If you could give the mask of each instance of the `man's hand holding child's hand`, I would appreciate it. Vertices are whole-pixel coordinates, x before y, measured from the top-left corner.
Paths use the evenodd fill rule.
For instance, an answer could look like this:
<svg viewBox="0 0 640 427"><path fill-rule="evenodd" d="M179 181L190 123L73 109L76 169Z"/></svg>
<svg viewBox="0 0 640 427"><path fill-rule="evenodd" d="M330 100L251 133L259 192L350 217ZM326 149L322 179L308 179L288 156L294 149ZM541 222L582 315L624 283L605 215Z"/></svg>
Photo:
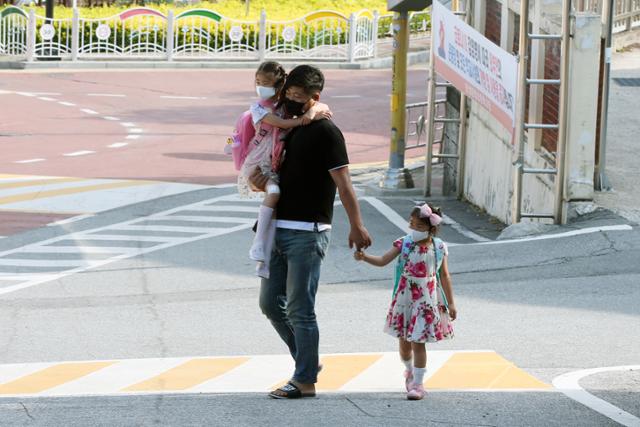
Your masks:
<svg viewBox="0 0 640 427"><path fill-rule="evenodd" d="M356 250L354 253L354 259L358 261L363 261L365 256L365 255L364 251L360 250Z"/></svg>

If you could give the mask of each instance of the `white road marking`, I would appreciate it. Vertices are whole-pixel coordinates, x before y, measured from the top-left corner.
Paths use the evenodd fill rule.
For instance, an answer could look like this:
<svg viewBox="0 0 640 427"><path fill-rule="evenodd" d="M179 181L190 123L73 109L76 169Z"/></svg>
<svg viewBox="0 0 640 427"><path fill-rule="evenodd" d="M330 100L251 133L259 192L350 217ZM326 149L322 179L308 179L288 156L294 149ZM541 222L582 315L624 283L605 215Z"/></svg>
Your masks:
<svg viewBox="0 0 640 427"><path fill-rule="evenodd" d="M128 135L124 138L127 139L138 139L142 136L140 135Z"/></svg>
<svg viewBox="0 0 640 427"><path fill-rule="evenodd" d="M160 96L160 98L167 99L175 99L194 100L203 100L207 99L206 97L186 96Z"/></svg>
<svg viewBox="0 0 640 427"><path fill-rule="evenodd" d="M531 241L553 239L594 233L598 232L613 231L628 231L633 230L632 226L625 224L615 225L594 227L590 227L561 233L549 234L523 238L519 239L501 240L477 243L472 243L472 245L483 245L498 244L517 243Z"/></svg>
<svg viewBox="0 0 640 427"><path fill-rule="evenodd" d="M106 120L113 121L119 121L120 119L116 117L110 116L104 116L102 117Z"/></svg>
<svg viewBox="0 0 640 427"><path fill-rule="evenodd" d="M52 101L57 101L56 99L48 97L38 97L38 99L45 101L51 102Z"/></svg>
<svg viewBox="0 0 640 427"><path fill-rule="evenodd" d="M31 159L16 161L14 161L14 163L23 164L33 163L45 161L47 159L41 158L33 158L35 159Z"/></svg>
<svg viewBox="0 0 640 427"><path fill-rule="evenodd" d="M65 106L70 106L68 107L76 106L76 104L69 102L63 101L59 101L58 104Z"/></svg>
<svg viewBox="0 0 640 427"><path fill-rule="evenodd" d="M35 97L36 95L32 93L26 92L15 92L18 94L22 96L31 97Z"/></svg>
<svg viewBox="0 0 640 427"><path fill-rule="evenodd" d="M61 94L62 93L48 92L33 92L32 94L35 96L60 96Z"/></svg>
<svg viewBox="0 0 640 427"><path fill-rule="evenodd" d="M373 197L364 197L361 199L366 201L376 209L384 216L393 224L395 225L401 230L406 233L408 228L408 219L401 216L387 205L378 199Z"/></svg>
<svg viewBox="0 0 640 427"><path fill-rule="evenodd" d="M630 365L628 366L620 366L596 368L570 372L559 376L553 379L552 383L554 387L570 398L611 419L616 422L628 427L640 427L640 419L637 417L589 393L579 385L579 380L587 376L603 372L626 371L640 370L640 365Z"/></svg>
<svg viewBox="0 0 640 427"><path fill-rule="evenodd" d="M88 114L93 115L98 115L99 113L93 110L89 109L83 109L79 110L81 111Z"/></svg>
<svg viewBox="0 0 640 427"><path fill-rule="evenodd" d="M136 125L134 123L128 122L122 122L121 125L125 127L135 127Z"/></svg>
<svg viewBox="0 0 640 427"><path fill-rule="evenodd" d="M143 129L139 128L130 128L128 132L136 134L143 133Z"/></svg>
<svg viewBox="0 0 640 427"><path fill-rule="evenodd" d="M56 226L65 225L71 223L88 218L95 216L92 214L85 214L83 215L79 215L49 223L47 226Z"/></svg>
<svg viewBox="0 0 640 427"><path fill-rule="evenodd" d="M122 94L117 94L99 93L90 93L86 95L92 97L126 97L126 95Z"/></svg>
<svg viewBox="0 0 640 427"><path fill-rule="evenodd" d="M8 285L0 288L0 295L6 294L56 280L80 272L95 268L121 260L161 250L183 244L219 236L250 228L252 223L243 223L226 228L184 227L177 227L182 231L189 231L195 234L188 237L179 237L162 235L154 236L124 235L116 234L119 229L126 230L140 229L161 232L170 228L175 231L176 227L141 225L141 221L169 220L172 214L179 214L184 211L196 210L200 207L206 207L208 211L215 210L210 204L232 200L234 195L230 196L222 196L175 208L142 218L138 218L120 223L59 236L6 251L0 252L0 257L5 259L0 264L7 265L12 261L17 261L26 266L29 262L42 264L58 262L51 260L25 260L17 258L21 254L30 252L35 248L47 248L37 250L42 253L54 253L62 247L76 247L81 254L83 242L90 247L98 247L91 241L98 241L111 242L110 248L116 247L119 242L127 241L136 242L152 242L149 246L122 249L114 252L114 256L101 260L83 261L84 265L44 276L26 272L24 276L20 274L14 274L9 278L0 275L0 280L20 280L20 283ZM234 208L226 206L224 210L234 210ZM68 259L57 263L71 263ZM13 259L5 258L13 255ZM258 210L257 205L254 210Z"/></svg>
<svg viewBox="0 0 640 427"><path fill-rule="evenodd" d="M128 143L122 142L118 143L115 143L107 146L110 148L120 148L128 145Z"/></svg>
<svg viewBox="0 0 640 427"><path fill-rule="evenodd" d="M454 220L448 216L443 214L442 216L444 224L449 225L459 233L469 238L478 242L488 242L491 240L477 234L463 226L458 223Z"/></svg>
<svg viewBox="0 0 640 427"><path fill-rule="evenodd" d="M360 98L363 96L359 95L333 95L329 97L332 98Z"/></svg>
<svg viewBox="0 0 640 427"><path fill-rule="evenodd" d="M70 157L86 155L95 153L94 151L84 150L85 151L80 151L68 153L62 154L65 156Z"/></svg>

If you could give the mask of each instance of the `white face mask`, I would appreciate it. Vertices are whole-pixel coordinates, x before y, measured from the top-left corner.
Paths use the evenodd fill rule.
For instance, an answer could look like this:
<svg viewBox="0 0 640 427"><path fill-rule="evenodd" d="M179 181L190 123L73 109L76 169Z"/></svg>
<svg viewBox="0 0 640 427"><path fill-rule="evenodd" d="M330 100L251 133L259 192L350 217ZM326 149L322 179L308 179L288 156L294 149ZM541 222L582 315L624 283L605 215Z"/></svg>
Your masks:
<svg viewBox="0 0 640 427"><path fill-rule="evenodd" d="M263 100L266 100L272 98L276 93L275 88L271 87L260 86L256 86L256 92L259 97Z"/></svg>
<svg viewBox="0 0 640 427"><path fill-rule="evenodd" d="M419 231L411 229L410 228L410 233L413 240L415 242L421 241L426 239L430 236L429 232L423 231Z"/></svg>

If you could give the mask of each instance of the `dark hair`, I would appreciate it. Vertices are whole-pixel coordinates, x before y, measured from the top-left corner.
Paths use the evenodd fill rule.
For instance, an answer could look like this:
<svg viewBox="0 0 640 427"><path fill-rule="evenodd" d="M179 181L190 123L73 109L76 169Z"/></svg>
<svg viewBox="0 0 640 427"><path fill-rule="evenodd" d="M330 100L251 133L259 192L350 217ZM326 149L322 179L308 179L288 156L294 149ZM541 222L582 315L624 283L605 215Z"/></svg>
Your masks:
<svg viewBox="0 0 640 427"><path fill-rule="evenodd" d="M275 61L266 61L261 63L256 71L255 75L261 74L265 74L272 73L275 78L274 88L278 94L282 89L285 83L285 79L288 77L282 65Z"/></svg>
<svg viewBox="0 0 640 427"><path fill-rule="evenodd" d="M437 226L431 225L429 218L424 218L420 217L420 206L415 206L411 212L411 216L415 218L422 223L428 227L431 234L433 235L437 234ZM436 207L428 203L426 204L431 208L432 212L436 214L442 218L442 212L440 207Z"/></svg>
<svg viewBox="0 0 640 427"><path fill-rule="evenodd" d="M285 85L283 89L285 90L290 87L294 86L302 88L307 95L312 95L316 92L322 92L324 85L324 76L320 69L314 66L308 65L300 65L293 68L287 77Z"/></svg>

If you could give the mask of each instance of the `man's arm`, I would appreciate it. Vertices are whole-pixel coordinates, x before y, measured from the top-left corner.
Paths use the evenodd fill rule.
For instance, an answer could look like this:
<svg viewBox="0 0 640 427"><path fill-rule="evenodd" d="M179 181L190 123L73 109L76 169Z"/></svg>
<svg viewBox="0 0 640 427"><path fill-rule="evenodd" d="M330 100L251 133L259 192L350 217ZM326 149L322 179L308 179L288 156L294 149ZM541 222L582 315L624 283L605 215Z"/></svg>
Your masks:
<svg viewBox="0 0 640 427"><path fill-rule="evenodd" d="M351 248L355 245L357 250L368 248L372 242L371 238L362 221L359 205L351 182L348 165L330 171L330 174L337 187L340 199L346 211L350 223L349 246Z"/></svg>

